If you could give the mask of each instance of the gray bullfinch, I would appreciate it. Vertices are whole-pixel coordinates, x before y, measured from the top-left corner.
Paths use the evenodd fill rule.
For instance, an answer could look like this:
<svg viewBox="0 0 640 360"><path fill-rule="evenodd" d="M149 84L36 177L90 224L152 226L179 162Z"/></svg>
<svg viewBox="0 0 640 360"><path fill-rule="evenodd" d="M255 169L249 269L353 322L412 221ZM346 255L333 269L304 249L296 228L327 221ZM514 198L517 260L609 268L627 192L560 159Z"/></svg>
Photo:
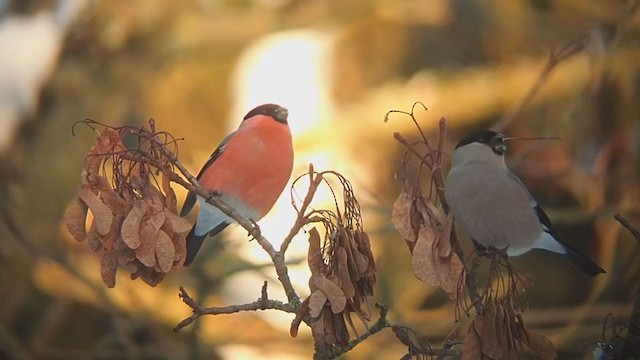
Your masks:
<svg viewBox="0 0 640 360"><path fill-rule="evenodd" d="M517 256L537 248L564 255L571 263L588 276L594 276L606 272L588 258L573 249L562 240L553 227L548 217L519 178L506 167L504 156L507 149L505 142L516 138L507 138L503 134L490 130L480 130L466 136L457 145L452 156L452 167L446 179L445 197L453 213L456 222L464 233L481 246L505 250L509 256Z"/></svg>

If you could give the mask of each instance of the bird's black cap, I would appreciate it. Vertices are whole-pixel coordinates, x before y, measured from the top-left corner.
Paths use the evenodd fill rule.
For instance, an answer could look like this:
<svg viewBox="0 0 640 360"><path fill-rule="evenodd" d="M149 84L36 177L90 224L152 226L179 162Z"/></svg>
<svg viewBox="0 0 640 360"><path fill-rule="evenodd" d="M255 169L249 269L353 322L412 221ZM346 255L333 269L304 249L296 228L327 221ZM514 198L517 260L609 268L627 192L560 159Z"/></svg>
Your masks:
<svg viewBox="0 0 640 360"><path fill-rule="evenodd" d="M259 115L265 115L273 117L277 121L282 123L287 124L288 113L288 109L276 104L268 103L256 107L247 113L243 119L246 120L254 116Z"/></svg>
<svg viewBox="0 0 640 360"><path fill-rule="evenodd" d="M501 155L506 151L506 147L504 143L505 135L498 132L492 130L486 129L482 129L473 132L469 134L459 141L455 148L456 149L469 144L477 142L478 143L484 144L492 148L495 153Z"/></svg>

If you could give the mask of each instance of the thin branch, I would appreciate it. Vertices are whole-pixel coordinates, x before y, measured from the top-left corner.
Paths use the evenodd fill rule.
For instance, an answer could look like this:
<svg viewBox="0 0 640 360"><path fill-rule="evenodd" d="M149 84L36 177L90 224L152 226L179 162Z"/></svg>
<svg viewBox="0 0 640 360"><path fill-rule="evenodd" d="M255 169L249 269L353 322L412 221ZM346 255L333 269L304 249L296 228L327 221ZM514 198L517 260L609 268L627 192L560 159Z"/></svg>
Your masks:
<svg viewBox="0 0 640 360"><path fill-rule="evenodd" d="M640 231L633 226L627 219L620 214L615 214L614 217L622 226L626 228L637 241L640 242Z"/></svg>
<svg viewBox="0 0 640 360"><path fill-rule="evenodd" d="M282 242L280 249L280 253L284 255L294 237L298 234L302 227L309 222L305 214L307 209L312 201L318 187L322 183L323 179L322 174L316 174L315 179L313 165L309 164L309 176L310 182L308 191L300 207L297 211L298 214L295 222L289 233Z"/></svg>
<svg viewBox="0 0 640 360"><path fill-rule="evenodd" d="M357 338L348 342L348 344L344 347L336 346L332 348L331 352L327 358L330 359L334 359L356 347L359 344L371 336L377 333L386 328L389 328L393 326L387 319L386 317L388 313L388 306L383 304L375 304L380 310L379 317L375 324L370 327L367 332L361 335Z"/></svg>
<svg viewBox="0 0 640 360"><path fill-rule="evenodd" d="M267 282L265 281L261 290L261 297L257 300L251 303L221 307L201 307L188 293L184 287L180 286L180 292L179 296L185 304L191 308L193 312L191 316L183 320L172 329L176 332L189 325L203 315L210 315L231 314L246 311L253 311L273 309L291 313L296 313L296 307L290 304L275 300L268 299L267 292Z"/></svg>
<svg viewBox="0 0 640 360"><path fill-rule="evenodd" d="M586 43L589 40L590 34L587 34L567 44L559 50L552 48L546 61L538 77L529 89L524 97L523 97L503 115L493 128L497 131L503 131L516 117L531 101L542 87L542 86L552 72L559 64L577 54L585 49Z"/></svg>
<svg viewBox="0 0 640 360"><path fill-rule="evenodd" d="M284 289L289 302L297 306L300 302L300 299L292 285L284 259L283 254L277 251L269 241L261 235L259 228L255 222L244 217L236 210L225 202L218 196L202 187L198 181L184 166L177 158L174 153L169 150L166 145L154 137L152 140L160 148L163 153L188 181L186 181L173 172L162 169L169 176L170 180L181 185L191 191L204 198L210 204L216 207L234 220L251 234L258 243L268 254L271 258L275 268L278 278Z"/></svg>
<svg viewBox="0 0 640 360"><path fill-rule="evenodd" d="M441 202L445 215L451 211L444 195L445 187L444 175L439 162L435 164L431 164L426 160L427 156L423 156L414 146L403 137L400 133L396 132L393 137L399 142L422 163L432 171L432 178L435 183L437 195ZM470 270L465 262L461 261L464 267L464 271L467 275L465 278L465 284L468 292L477 314L481 314L482 311L480 297L474 274L470 274ZM450 239L453 250L460 259L464 259L464 252L460 244L454 227L452 227L451 235ZM443 117L439 123L441 138L444 132L445 120ZM439 142L439 147L442 147L442 142ZM442 149L437 150L442 152Z"/></svg>

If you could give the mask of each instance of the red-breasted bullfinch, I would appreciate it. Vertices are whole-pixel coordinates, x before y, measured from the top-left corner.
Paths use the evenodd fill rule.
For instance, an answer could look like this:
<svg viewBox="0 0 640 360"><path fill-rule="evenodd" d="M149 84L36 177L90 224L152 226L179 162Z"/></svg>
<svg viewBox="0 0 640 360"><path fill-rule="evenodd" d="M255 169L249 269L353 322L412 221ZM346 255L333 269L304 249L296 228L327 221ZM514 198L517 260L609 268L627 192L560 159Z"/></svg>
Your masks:
<svg viewBox="0 0 640 360"><path fill-rule="evenodd" d="M258 221L269 212L279 197L290 178L293 166L293 157L292 136L287 122L288 109L275 104L263 104L248 112L237 130L225 137L204 165L197 177L203 187L220 195L222 200L234 208L243 216L254 221ZM200 209L196 222L187 237L187 252L185 267L192 263L206 236L217 234L235 221L221 211L193 192L189 192L181 211L181 216L187 215L193 207L197 199L200 205Z"/></svg>

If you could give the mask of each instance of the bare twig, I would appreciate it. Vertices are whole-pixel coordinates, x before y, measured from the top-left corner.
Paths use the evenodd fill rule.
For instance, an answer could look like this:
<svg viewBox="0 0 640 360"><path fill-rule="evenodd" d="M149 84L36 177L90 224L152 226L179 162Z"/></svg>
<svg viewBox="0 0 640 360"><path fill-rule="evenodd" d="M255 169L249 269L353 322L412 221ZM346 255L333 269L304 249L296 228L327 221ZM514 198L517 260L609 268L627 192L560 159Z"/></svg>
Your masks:
<svg viewBox="0 0 640 360"><path fill-rule="evenodd" d="M170 150L161 142L157 138L152 139L160 148L163 153L188 181L186 181L172 171L163 170L169 177L171 181L179 184L191 191L204 198L210 204L217 207L225 214L233 219L253 236L258 243L268 254L271 258L275 268L278 278L284 289L290 303L298 306L301 300L294 289L288 274L288 269L284 260L284 254L275 250L272 244L265 238L261 234L255 222L244 217L232 207L227 204L219 197L203 188L198 181L184 166Z"/></svg>
<svg viewBox="0 0 640 360"><path fill-rule="evenodd" d="M254 311L272 309L278 310L290 313L295 313L296 307L290 304L275 300L268 299L265 282L262 287L261 296L259 299L251 303L221 307L202 307L189 295L185 288L181 286L179 295L183 302L193 310L193 315L181 321L181 322L172 329L177 332L189 325L203 315L210 315L231 314L243 311Z"/></svg>
<svg viewBox="0 0 640 360"><path fill-rule="evenodd" d="M313 165L310 164L308 174L310 183L308 191L299 209L296 209L298 214L295 222L289 233L283 241L280 248L280 252L284 255L293 238L298 234L302 227L308 223L309 221L306 214L306 210L309 206L315 194L318 187L322 182L323 178L321 174L316 174L314 171ZM292 203L295 209L297 207ZM292 201L293 203L293 196Z"/></svg>
<svg viewBox="0 0 640 360"><path fill-rule="evenodd" d="M552 48L546 61L537 79L529 89L525 96L507 111L503 115L493 128L497 131L503 131L515 118L531 101L542 87L542 86L552 72L559 64L584 50L587 42L591 34L586 34L558 49Z"/></svg>
<svg viewBox="0 0 640 360"><path fill-rule="evenodd" d="M432 172L432 181L434 182L438 199L441 203L445 214L450 213L450 208L444 196L445 186L445 180L441 165L442 161L443 145L444 133L446 125L446 118L441 118L439 122L439 135L438 148L434 150L429 146L430 153L423 155L408 141L398 132L394 133L394 138L399 142L424 165ZM471 274L468 265L463 260L464 271L467 275L465 278L465 284L473 305L478 315L482 312L480 297L477 285L475 279L475 274ZM450 239L453 250L460 259L464 259L464 252L459 242L455 228L452 228ZM418 128L419 126L415 120L413 111L410 113L400 112L413 118ZM431 158L432 162L426 161Z"/></svg>
<svg viewBox="0 0 640 360"><path fill-rule="evenodd" d="M640 242L640 231L633 226L627 219L620 214L615 214L614 217L621 225L627 229L636 240Z"/></svg>
<svg viewBox="0 0 640 360"><path fill-rule="evenodd" d="M356 347L359 344L371 336L379 332L384 329L392 326L392 324L388 321L386 317L388 312L388 307L383 304L375 304L380 310L379 317L376 323L369 328L367 332L364 333L357 338L350 341L345 347L334 346L328 354L320 354L322 359L334 359Z"/></svg>

